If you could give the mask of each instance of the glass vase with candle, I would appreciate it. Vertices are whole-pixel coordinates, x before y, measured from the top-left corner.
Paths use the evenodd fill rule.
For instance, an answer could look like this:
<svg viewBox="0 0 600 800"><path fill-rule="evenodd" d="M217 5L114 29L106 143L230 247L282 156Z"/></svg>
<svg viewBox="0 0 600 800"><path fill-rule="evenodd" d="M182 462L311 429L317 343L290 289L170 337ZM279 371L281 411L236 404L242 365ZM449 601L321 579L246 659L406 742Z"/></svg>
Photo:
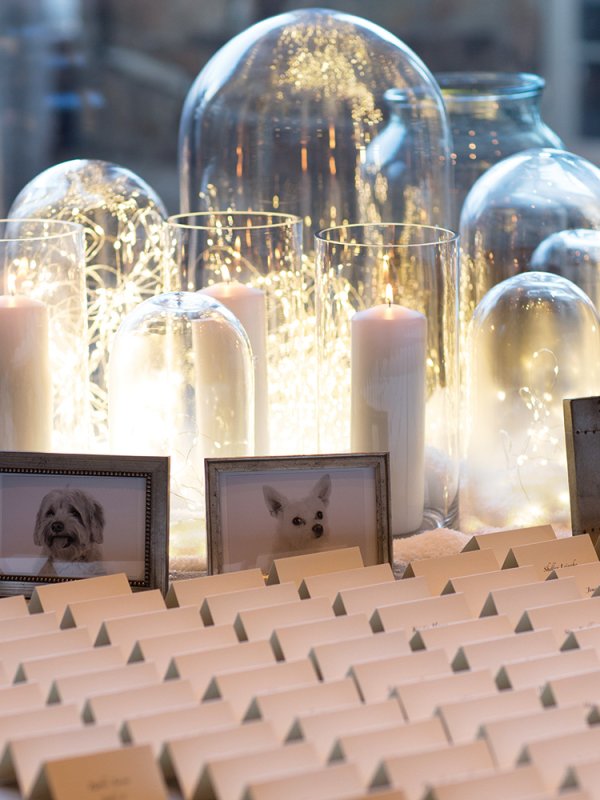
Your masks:
<svg viewBox="0 0 600 800"><path fill-rule="evenodd" d="M600 394L600 324L594 304L580 289L567 279L550 273L530 271L507 279L490 290L477 307L471 324L467 369L466 458L461 482L460 530L475 531L488 527L505 528L551 523L559 529L568 529L570 520L563 415L563 399Z"/></svg>
<svg viewBox="0 0 600 800"><path fill-rule="evenodd" d="M255 371L255 452L259 455L316 452L316 356L313 287L307 286L302 264L302 222L292 215L261 212L199 212L169 217L168 225L184 285L219 300L237 317L248 335L252 346Z"/></svg>
<svg viewBox="0 0 600 800"><path fill-rule="evenodd" d="M457 236L451 232L437 227L394 224L342 226L321 231L316 238L318 340L319 346L319 421L320 449L325 452L390 450L391 459L392 534L400 535L438 526L451 525L457 514L458 469L457 298Z"/></svg>
<svg viewBox="0 0 600 800"><path fill-rule="evenodd" d="M296 10L258 22L225 44L202 69L187 95L181 118L179 140L181 208L184 212L229 209L275 209L297 215L304 221L305 253L313 251L313 235L320 229L349 222L424 222L449 225L450 141L447 120L439 88L425 65L409 47L387 31L366 20L330 9L313 8ZM402 93L402 124L407 134L398 148L394 129L391 143L388 124L393 113L384 95L390 88Z"/></svg>
<svg viewBox="0 0 600 800"><path fill-rule="evenodd" d="M83 226L85 233L85 256L88 303L88 333L92 428L94 443L98 449L104 449L108 444L107 421L107 378L108 360L113 338L123 316L143 300L156 294L178 288L176 272L169 260L164 258L164 228L166 213L163 203L151 187L131 171L112 163L98 160L79 159L58 164L41 173L22 189L11 207L10 215L16 217L52 218L75 222Z"/></svg>
<svg viewBox="0 0 600 800"><path fill-rule="evenodd" d="M87 318L85 283L84 234L82 226L68 221L37 219L0 219L0 283L2 290L0 307L0 450L62 451L71 452L86 451L89 445L89 395L88 354L86 342Z"/></svg>
<svg viewBox="0 0 600 800"><path fill-rule="evenodd" d="M540 110L540 104L545 82L539 75L527 73L491 72L448 72L435 74L441 90L449 120L453 143L453 196L454 216L451 228L458 230L460 214L465 197L477 179L488 169L499 161L515 153L534 147L562 148L562 141L543 121Z"/></svg>
<svg viewBox="0 0 600 800"><path fill-rule="evenodd" d="M254 376L250 342L238 320L218 301L201 293L173 292L156 296L145 301L124 318L116 335L110 360L109 405L110 439L113 452L146 455L169 455L171 459L170 514L170 552L172 572L196 572L206 568L204 459L208 457L234 457L251 455L254 447Z"/></svg>

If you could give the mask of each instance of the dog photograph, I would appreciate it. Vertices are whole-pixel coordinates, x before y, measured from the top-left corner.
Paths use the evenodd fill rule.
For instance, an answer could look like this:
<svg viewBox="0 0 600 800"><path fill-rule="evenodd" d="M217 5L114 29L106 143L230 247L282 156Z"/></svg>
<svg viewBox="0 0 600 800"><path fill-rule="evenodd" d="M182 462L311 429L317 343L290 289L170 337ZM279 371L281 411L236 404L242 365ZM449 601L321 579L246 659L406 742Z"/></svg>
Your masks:
<svg viewBox="0 0 600 800"><path fill-rule="evenodd" d="M344 547L359 546L365 566L389 559L389 525L387 521L387 462L382 455L345 455L339 456L207 460L207 499L207 508L209 563L215 573L258 567L267 575L274 558L312 553Z"/></svg>
<svg viewBox="0 0 600 800"><path fill-rule="evenodd" d="M50 577L71 578L89 577L123 571L133 580L143 578L145 551L145 487L143 479L94 476L3 473L0 477L0 575L35 575L41 579Z"/></svg>

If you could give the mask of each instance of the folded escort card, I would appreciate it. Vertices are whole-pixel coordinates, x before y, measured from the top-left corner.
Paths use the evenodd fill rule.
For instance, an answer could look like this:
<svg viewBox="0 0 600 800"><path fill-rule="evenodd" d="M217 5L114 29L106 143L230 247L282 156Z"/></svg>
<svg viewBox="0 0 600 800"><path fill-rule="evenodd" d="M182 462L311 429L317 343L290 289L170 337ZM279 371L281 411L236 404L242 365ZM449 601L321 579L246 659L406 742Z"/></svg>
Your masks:
<svg viewBox="0 0 600 800"><path fill-rule="evenodd" d="M600 660L595 650L588 648L543 655L512 662L505 662L496 675L496 683L500 690L533 687L541 691L547 680L565 675L573 675L600 667Z"/></svg>
<svg viewBox="0 0 600 800"><path fill-rule="evenodd" d="M246 589L228 592L209 596L203 602L200 608L200 613L205 625L232 624L240 611L244 610L277 605L283 603L298 601L299 597L296 586L293 581L269 586L254 587Z"/></svg>
<svg viewBox="0 0 600 800"><path fill-rule="evenodd" d="M526 610L519 619L515 629L518 632L550 628L559 644L562 644L571 631L600 623L600 597L585 598L547 604L539 607L531 607ZM549 581L548 584L560 584L561 581ZM564 578L562 581L571 581L575 578Z"/></svg>
<svg viewBox="0 0 600 800"><path fill-rule="evenodd" d="M149 708L155 711L171 709L176 707L189 705L196 701L189 682L182 680L177 680L118 691L110 691L103 694L95 694L89 697L83 708L82 717L86 723L104 723L108 722L120 724L128 718L144 712Z"/></svg>
<svg viewBox="0 0 600 800"><path fill-rule="evenodd" d="M312 648L318 644L330 642L340 642L372 635L372 631L367 616L363 614L354 614L291 625L275 629L271 635L270 642L278 660L292 660L308 656Z"/></svg>
<svg viewBox="0 0 600 800"><path fill-rule="evenodd" d="M238 613L234 623L234 627L240 641L263 639L269 639L276 628L294 624L331 618L335 616L329 601L324 596L316 598L283 603L273 606L243 610Z"/></svg>
<svg viewBox="0 0 600 800"><path fill-rule="evenodd" d="M12 596L0 598L0 619L10 619L18 617L26 617L30 614L27 601L23 595L14 595Z"/></svg>
<svg viewBox="0 0 600 800"><path fill-rule="evenodd" d="M66 704L10 712L5 710L0 716L0 758L4 764L4 759L9 741L24 738L38 734L50 735L58 729L82 725L78 706L70 704Z"/></svg>
<svg viewBox="0 0 600 800"><path fill-rule="evenodd" d="M528 566L462 576L450 579L441 593L446 594L455 592L463 594L471 611L473 616L478 617L489 594L493 590L514 586L533 583L538 580L537 571L533 565Z"/></svg>
<svg viewBox="0 0 600 800"><path fill-rule="evenodd" d="M461 644L482 640L492 639L513 633L513 626L507 616L499 615L456 622L446 623L434 627L420 629L412 637L410 641L411 648L415 650L428 649L443 649L450 659L454 657Z"/></svg>
<svg viewBox="0 0 600 800"><path fill-rule="evenodd" d="M359 547L347 547L313 553L274 559L267 581L268 584L293 581L298 588L305 578L320 574L336 572L363 567L364 563Z"/></svg>
<svg viewBox="0 0 600 800"><path fill-rule="evenodd" d="M133 615L154 611L165 610L165 603L159 589L138 592L127 595L118 595L113 597L103 598L100 602L96 599L82 601L68 604L62 617L60 628L83 627L89 628L92 639L96 638L103 621L108 619Z"/></svg>
<svg viewBox="0 0 600 800"><path fill-rule="evenodd" d="M304 770L300 773L296 772L289 776L260 780L252 780L247 786L241 800L280 800L284 797L288 800L304 800L308 797L312 800L330 800L337 797L354 798L363 788L358 771L354 764L338 764L331 766Z"/></svg>
<svg viewBox="0 0 600 800"><path fill-rule="evenodd" d="M432 597L377 607L370 619L371 626L374 632L397 630L405 630L410 638L416 630L425 627L431 627L450 622L472 619L472 615L462 594L452 594L448 595Z"/></svg>
<svg viewBox="0 0 600 800"><path fill-rule="evenodd" d="M496 695L497 691L492 672L487 669L465 671L446 676L426 677L419 681L405 682L394 687L391 694L397 698L407 720L414 721L425 719L432 715L437 707L442 703L457 699L467 699L477 697L483 698Z"/></svg>
<svg viewBox="0 0 600 800"><path fill-rule="evenodd" d="M502 569L528 565L533 565L537 570L539 578L543 580L554 570L583 563L599 561L589 534L585 534L541 542L515 546L510 549L502 565Z"/></svg>
<svg viewBox="0 0 600 800"><path fill-rule="evenodd" d="M443 650L420 651L406 655L394 656L373 661L355 664L351 667L350 674L356 682L364 702L368 703L386 700L394 687L403 682L411 682L417 678L452 674L448 659Z"/></svg>
<svg viewBox="0 0 600 800"><path fill-rule="evenodd" d="M257 568L233 572L173 581L170 586L165 599L167 607L191 605L199 608L208 596L251 588L264 586L264 580L261 570Z"/></svg>
<svg viewBox="0 0 600 800"><path fill-rule="evenodd" d="M600 586L600 561L585 563L555 569L550 572L547 579L561 579L567 577L574 577L582 597L591 596L597 591Z"/></svg>
<svg viewBox="0 0 600 800"><path fill-rule="evenodd" d="M573 704L583 703L589 705L600 705L600 667L584 673L553 678L548 680L541 692L540 697L543 705L564 707Z"/></svg>
<svg viewBox="0 0 600 800"><path fill-rule="evenodd" d="M346 589L378 584L396 581L390 563L384 563L340 571L320 574L307 577L302 580L298 591L301 598L323 596L328 598L332 604L339 592Z"/></svg>
<svg viewBox="0 0 600 800"><path fill-rule="evenodd" d="M66 653L93 647L88 631L84 629L72 629L70 630L61 630L19 639L15 639L3 642L0 651L0 662L6 673L12 678L21 662L31 658L60 653Z"/></svg>
<svg viewBox="0 0 600 800"><path fill-rule="evenodd" d="M344 677L353 665L367 661L376 661L383 658L410 654L411 650L406 633L403 630L377 633L351 640L314 645L310 652L309 656L322 680L329 680Z"/></svg>
<svg viewBox="0 0 600 800"><path fill-rule="evenodd" d="M36 586L29 601L29 613L37 613L43 611L55 611L60 618L68 604L118 595L125 595L133 593L125 572L108 575L63 582L45 584Z"/></svg>
<svg viewBox="0 0 600 800"><path fill-rule="evenodd" d="M75 703L81 707L89 697L110 692L116 692L126 689L160 684L161 679L154 663L142 663L117 666L74 675L70 675L55 679L52 684L48 696L48 703Z"/></svg>
<svg viewBox="0 0 600 800"><path fill-rule="evenodd" d="M462 553L475 550L492 549L499 563L503 563L510 549L522 545L552 540L556 539L556 534L552 526L548 524L537 526L485 533L473 535L464 547Z"/></svg>
<svg viewBox="0 0 600 800"><path fill-rule="evenodd" d="M95 640L96 646L115 644L121 646L125 651L130 652L142 631L145 636L150 636L171 633L184 630L192 630L204 627L198 609L192 606L150 612L105 620L102 624Z"/></svg>
<svg viewBox="0 0 600 800"><path fill-rule="evenodd" d="M58 631L59 627L57 616L55 612L46 612L25 617L21 617L6 619L0 619L0 659L2 650L2 643L9 640L14 639L27 638L36 635Z"/></svg>
<svg viewBox="0 0 600 800"><path fill-rule="evenodd" d="M452 668L457 671L466 669L489 668L497 668L504 661L512 661L544 654L557 653L559 648L559 644L555 635L549 628L500 637L486 641L474 642L461 646L452 661Z"/></svg>
<svg viewBox="0 0 600 800"><path fill-rule="evenodd" d="M235 645L238 641L233 627L229 625L219 625L205 628L197 628L141 638L137 640L131 651L129 662L146 661L154 663L161 677L165 675L172 657L181 654L195 652L204 652L225 646Z"/></svg>
<svg viewBox="0 0 600 800"><path fill-rule="evenodd" d="M425 795L423 800L481 800L482 796L489 800L522 800L543 796L545 786L539 770L533 766L498 771L485 775L463 779L445 780L437 782Z"/></svg>
<svg viewBox="0 0 600 800"><path fill-rule="evenodd" d="M425 577L432 595L440 595L448 580L461 575L472 574L498 570L501 566L492 550L476 550L474 551L445 556L429 558L413 561L408 565L402 578Z"/></svg>
<svg viewBox="0 0 600 800"><path fill-rule="evenodd" d="M42 656L22 661L16 670L15 683L24 682L37 682L42 689L43 695L47 696L53 681L63 676L70 676L111 667L125 665L125 657L120 648L115 646L108 646L101 648L94 648L90 647L72 652L55 655Z"/></svg>
<svg viewBox="0 0 600 800"><path fill-rule="evenodd" d="M491 590L480 612L482 617L497 614L507 616L516 627L525 609L564 602L581 598L575 579L571 577L558 581L538 581L534 583Z"/></svg>
<svg viewBox="0 0 600 800"><path fill-rule="evenodd" d="M545 786L549 791L556 792L565 776L568 767L577 761L584 761L597 757L600 746L600 729L591 727L587 730L548 736L542 739L530 741L525 745L518 759L516 764L532 764L538 768L543 778Z"/></svg>
<svg viewBox="0 0 600 800"><path fill-rule="evenodd" d="M333 603L334 610L337 615L363 613L370 617L378 606L388 605L430 597L431 593L425 578L415 578L409 581L397 581L352 588L343 589L339 591Z"/></svg>

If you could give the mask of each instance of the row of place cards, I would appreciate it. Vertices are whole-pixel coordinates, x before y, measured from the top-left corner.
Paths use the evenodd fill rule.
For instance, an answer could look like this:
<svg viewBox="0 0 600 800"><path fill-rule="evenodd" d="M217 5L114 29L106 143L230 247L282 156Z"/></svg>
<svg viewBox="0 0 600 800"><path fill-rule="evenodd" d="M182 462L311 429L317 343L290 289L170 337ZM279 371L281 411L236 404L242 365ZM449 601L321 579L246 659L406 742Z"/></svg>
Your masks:
<svg viewBox="0 0 600 800"><path fill-rule="evenodd" d="M157 590L133 594L124 574L37 586L29 602L19 596L0 599L0 784L0 796L81 800L184 797L200 800L337 800L446 800L478 798L600 798L600 595L600 562L588 536L557 539L550 526L474 536L460 554L411 562L402 580L395 580L389 564L364 567L357 547L277 560L266 581L259 569L173 582L165 598Z"/></svg>

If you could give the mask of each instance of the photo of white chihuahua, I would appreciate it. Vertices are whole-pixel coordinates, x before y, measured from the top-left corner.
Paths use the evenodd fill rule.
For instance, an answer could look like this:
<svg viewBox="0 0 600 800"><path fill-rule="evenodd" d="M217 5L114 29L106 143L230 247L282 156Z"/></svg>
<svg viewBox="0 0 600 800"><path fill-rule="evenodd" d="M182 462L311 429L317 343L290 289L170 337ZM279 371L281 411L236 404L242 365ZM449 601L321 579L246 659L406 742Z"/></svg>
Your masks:
<svg viewBox="0 0 600 800"><path fill-rule="evenodd" d="M313 549L321 549L329 545L329 530L327 522L327 508L330 498L332 486L330 475L326 474L318 480L308 495L299 499L290 499L269 485L263 486L263 494L269 512L277 521L274 552L289 551L309 551Z"/></svg>

